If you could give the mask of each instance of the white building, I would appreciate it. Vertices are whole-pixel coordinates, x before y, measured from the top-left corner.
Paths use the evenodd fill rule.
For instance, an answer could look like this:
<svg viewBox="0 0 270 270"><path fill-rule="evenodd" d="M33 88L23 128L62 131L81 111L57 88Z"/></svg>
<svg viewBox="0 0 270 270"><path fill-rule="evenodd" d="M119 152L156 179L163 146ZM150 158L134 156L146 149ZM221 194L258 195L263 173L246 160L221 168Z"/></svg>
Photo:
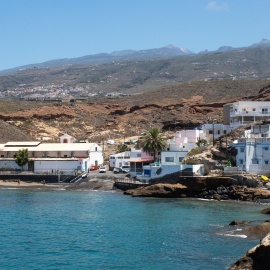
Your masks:
<svg viewBox="0 0 270 270"><path fill-rule="evenodd" d="M270 126L268 125L255 125L250 127L252 128L249 130L245 130L245 138L265 138L270 137Z"/></svg>
<svg viewBox="0 0 270 270"><path fill-rule="evenodd" d="M268 101L240 101L232 103L231 103L224 105L223 121L224 125L229 125L232 129L242 125L246 125L270 116L270 102Z"/></svg>
<svg viewBox="0 0 270 270"><path fill-rule="evenodd" d="M202 135L202 131L200 130L182 130L176 132L175 135L174 139L169 139L167 142L167 149L170 151L189 151L199 146L196 144Z"/></svg>
<svg viewBox="0 0 270 270"><path fill-rule="evenodd" d="M124 165L130 165L130 161L131 151L126 151L124 152L111 155L110 156L110 160L109 169L112 170L115 168L120 167L122 167Z"/></svg>
<svg viewBox="0 0 270 270"><path fill-rule="evenodd" d="M24 170L27 170L37 172L44 172L53 173L61 171L65 173L74 172L74 170L83 171L87 171L91 164L99 165L103 164L103 157L102 148L98 144L92 143L42 143L38 141L34 142L9 142L5 144L0 144L0 170L20 170L21 168L15 163L15 153L22 149L28 149L30 162L24 166Z"/></svg>
<svg viewBox="0 0 270 270"><path fill-rule="evenodd" d="M211 123L209 124L203 124L201 128L202 130L202 132L201 139L205 139L208 143L213 142L214 139L218 138L232 130L231 129L228 125L226 125L218 123Z"/></svg>
<svg viewBox="0 0 270 270"><path fill-rule="evenodd" d="M136 177L141 181L144 182L149 182L150 179L154 179L163 177L170 174L179 172L186 176L188 175L191 176L200 176L204 175L204 166L203 164L193 165L186 165L182 164L182 159L186 156L187 152L188 151L162 151L161 154L161 163L153 163L142 167L143 170L142 175Z"/></svg>
<svg viewBox="0 0 270 270"><path fill-rule="evenodd" d="M233 142L231 145L232 146L237 149L236 161L236 165L240 170L244 170L248 173L261 174L268 172L270 172L270 138L242 138Z"/></svg>

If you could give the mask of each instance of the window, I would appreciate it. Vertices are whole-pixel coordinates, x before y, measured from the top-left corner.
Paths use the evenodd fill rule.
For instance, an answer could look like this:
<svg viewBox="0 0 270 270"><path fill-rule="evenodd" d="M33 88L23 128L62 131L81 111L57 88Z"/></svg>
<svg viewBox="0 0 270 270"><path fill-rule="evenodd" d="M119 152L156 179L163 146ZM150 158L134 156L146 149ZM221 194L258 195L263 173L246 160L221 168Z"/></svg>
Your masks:
<svg viewBox="0 0 270 270"><path fill-rule="evenodd" d="M179 157L179 162L183 162L181 161L185 158L182 157Z"/></svg>
<svg viewBox="0 0 270 270"><path fill-rule="evenodd" d="M257 159L253 159L252 162L252 164L259 164L259 160Z"/></svg>
<svg viewBox="0 0 270 270"><path fill-rule="evenodd" d="M67 158L67 155L64 155L64 158Z"/></svg>
<svg viewBox="0 0 270 270"><path fill-rule="evenodd" d="M1 155L2 159L4 156L5 155Z"/></svg>
<svg viewBox="0 0 270 270"><path fill-rule="evenodd" d="M137 157L141 157L141 154L137 154Z"/></svg>
<svg viewBox="0 0 270 270"><path fill-rule="evenodd" d="M97 147L95 147L95 151L97 151Z"/></svg>
<svg viewBox="0 0 270 270"><path fill-rule="evenodd" d="M262 114L268 114L268 108L262 108Z"/></svg>
<svg viewBox="0 0 270 270"><path fill-rule="evenodd" d="M239 162L240 165L243 165L243 159L240 159Z"/></svg>
<svg viewBox="0 0 270 270"><path fill-rule="evenodd" d="M263 162L267 165L270 163L268 162L270 161L266 160Z"/></svg>
<svg viewBox="0 0 270 270"><path fill-rule="evenodd" d="M268 151L269 149L269 147L263 147L264 150Z"/></svg>
<svg viewBox="0 0 270 270"><path fill-rule="evenodd" d="M240 152L243 153L245 149L244 147L240 147Z"/></svg>
<svg viewBox="0 0 270 270"><path fill-rule="evenodd" d="M211 130L209 130L209 134L213 134L213 131Z"/></svg>
<svg viewBox="0 0 270 270"><path fill-rule="evenodd" d="M165 162L174 162L174 157L165 157Z"/></svg>
<svg viewBox="0 0 270 270"><path fill-rule="evenodd" d="M110 157L110 159L115 159L115 157Z"/></svg>
<svg viewBox="0 0 270 270"><path fill-rule="evenodd" d="M252 111L256 111L256 108L253 108Z"/></svg>
<svg viewBox="0 0 270 270"><path fill-rule="evenodd" d="M224 134L227 134L227 132L228 131L224 130Z"/></svg>
<svg viewBox="0 0 270 270"><path fill-rule="evenodd" d="M220 134L220 130L218 130L218 134Z"/></svg>

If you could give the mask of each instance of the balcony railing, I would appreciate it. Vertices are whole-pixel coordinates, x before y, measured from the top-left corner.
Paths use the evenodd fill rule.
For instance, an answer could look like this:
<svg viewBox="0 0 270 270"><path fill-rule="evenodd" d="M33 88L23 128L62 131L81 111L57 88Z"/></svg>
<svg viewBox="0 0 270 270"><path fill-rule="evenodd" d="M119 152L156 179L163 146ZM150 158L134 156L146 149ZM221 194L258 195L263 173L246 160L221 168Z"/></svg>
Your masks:
<svg viewBox="0 0 270 270"><path fill-rule="evenodd" d="M243 125L245 125L253 123L253 121L238 121L236 122L232 122L230 123L230 127L235 127Z"/></svg>
<svg viewBox="0 0 270 270"><path fill-rule="evenodd" d="M270 115L270 110L268 111L236 111L230 112L230 117L239 116L249 116L247 115L253 116L266 115Z"/></svg>

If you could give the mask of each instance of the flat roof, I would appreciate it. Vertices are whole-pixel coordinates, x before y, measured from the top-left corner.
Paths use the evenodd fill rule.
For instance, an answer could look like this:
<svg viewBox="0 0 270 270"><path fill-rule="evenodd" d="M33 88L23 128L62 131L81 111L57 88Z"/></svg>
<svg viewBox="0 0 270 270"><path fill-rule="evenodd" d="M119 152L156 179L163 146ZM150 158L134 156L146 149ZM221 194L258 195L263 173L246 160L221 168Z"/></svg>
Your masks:
<svg viewBox="0 0 270 270"><path fill-rule="evenodd" d="M39 144L35 143L31 144L19 144L15 142L16 143L12 142L5 144L0 144L0 151L4 151L6 152L11 151L15 151L15 152L23 148L27 148L29 152L32 151L37 151L41 152L52 151L91 151L91 149L97 144L93 143L40 143L39 141ZM8 144L7 148L6 146Z"/></svg>
<svg viewBox="0 0 270 270"><path fill-rule="evenodd" d="M25 141L23 142L7 142L5 145L5 147L16 147L23 146L21 147L32 146L37 146L42 142L38 141Z"/></svg>

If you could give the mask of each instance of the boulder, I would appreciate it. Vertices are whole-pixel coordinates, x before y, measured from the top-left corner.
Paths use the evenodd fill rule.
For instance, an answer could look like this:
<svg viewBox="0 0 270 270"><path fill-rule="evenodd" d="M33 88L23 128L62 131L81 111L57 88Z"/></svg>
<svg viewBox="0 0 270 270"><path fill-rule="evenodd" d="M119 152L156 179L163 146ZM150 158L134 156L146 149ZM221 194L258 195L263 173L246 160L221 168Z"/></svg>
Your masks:
<svg viewBox="0 0 270 270"><path fill-rule="evenodd" d="M251 270L255 269L258 270L263 270L270 269L270 234L266 235L261 241L259 245L256 246L249 251L240 259L232 265L229 269L230 270Z"/></svg>
<svg viewBox="0 0 270 270"><path fill-rule="evenodd" d="M264 237L269 233L270 233L270 222L266 221L259 225L258 225L248 228L244 229L238 232L242 235L245 235L250 238L258 238L260 239ZM236 233L237 235L237 232Z"/></svg>
<svg viewBox="0 0 270 270"><path fill-rule="evenodd" d="M228 225L231 226L246 226L251 224L251 222L249 221L233 221Z"/></svg>
<svg viewBox="0 0 270 270"><path fill-rule="evenodd" d="M126 195L131 195L134 197L155 197L174 198L184 197L186 196L188 192L188 188L186 186L179 184L174 184L176 185L170 184L153 184L155 185L146 186L135 189L128 190L123 193Z"/></svg>
<svg viewBox="0 0 270 270"><path fill-rule="evenodd" d="M261 211L261 213L266 214L270 214L270 207L266 208Z"/></svg>

